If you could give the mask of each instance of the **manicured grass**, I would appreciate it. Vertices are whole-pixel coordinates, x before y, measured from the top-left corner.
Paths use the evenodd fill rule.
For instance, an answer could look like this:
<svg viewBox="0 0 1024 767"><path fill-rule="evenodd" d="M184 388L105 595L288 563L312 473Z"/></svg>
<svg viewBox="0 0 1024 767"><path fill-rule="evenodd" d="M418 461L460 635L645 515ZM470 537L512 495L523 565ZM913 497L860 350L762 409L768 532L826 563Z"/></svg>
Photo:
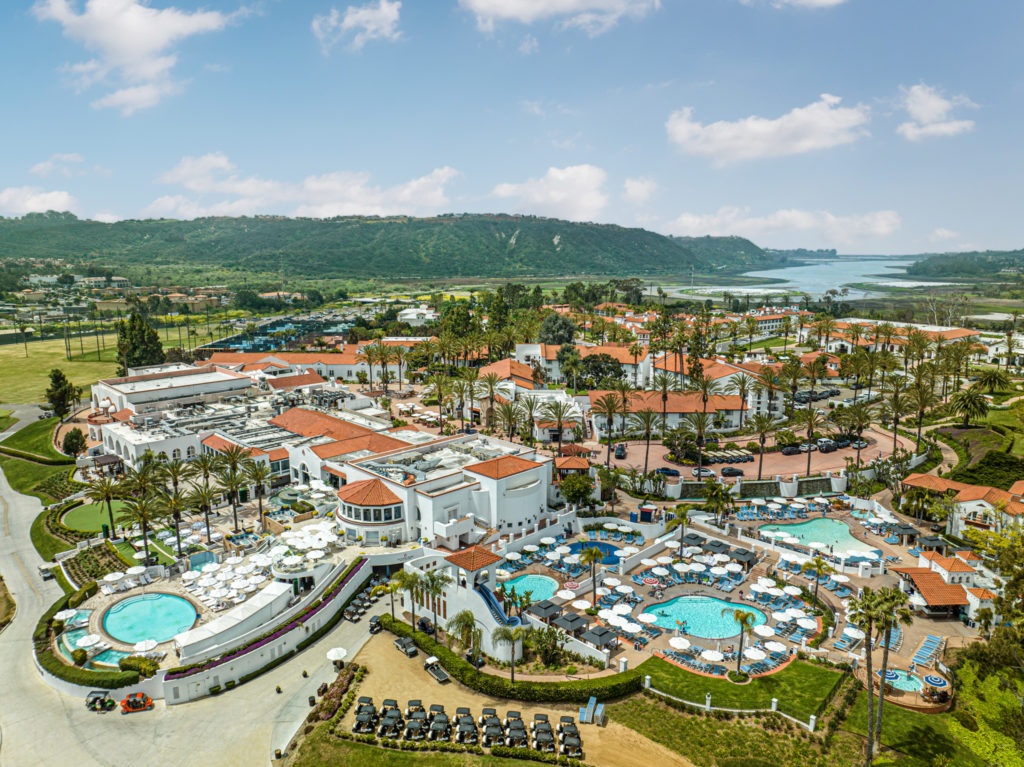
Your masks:
<svg viewBox="0 0 1024 767"><path fill-rule="evenodd" d="M782 671L768 676L755 678L745 685L736 685L724 679L704 677L684 670L659 658L650 658L638 667L640 674L651 674L651 686L657 690L688 701L703 704L706 693L710 692L713 706L741 709L770 708L772 698L778 698L778 710L805 721L816 712L822 700L829 696L842 679L842 673L807 662L795 661Z"/></svg>
<svg viewBox="0 0 1024 767"><path fill-rule="evenodd" d="M521 767L535 763L494 757L488 755L478 756L470 754L423 752L405 752L341 740L331 735L326 725L321 725L303 741L293 762L293 767L335 767L339 765L357 765L361 767Z"/></svg>
<svg viewBox="0 0 1024 767"><path fill-rule="evenodd" d="M0 432L5 431L16 423L18 419L12 417L12 410L0 410Z"/></svg>
<svg viewBox="0 0 1024 767"><path fill-rule="evenodd" d="M65 358L65 346L62 338L40 341L29 341L27 358L22 344L11 344L0 346L0 389L3 401L17 403L38 403L44 401L44 393L49 383L49 370L60 367L74 384L87 387L100 378L112 376L116 367L113 348L116 343L116 335L108 334L104 339L111 357L101 362ZM87 351L91 343L95 351L95 340L88 336L84 340ZM76 338L72 352L79 352Z"/></svg>
<svg viewBox="0 0 1024 767"><path fill-rule="evenodd" d="M883 713L883 745L903 753L907 759L901 759L897 764L917 767L935 764L937 759L943 758L947 760L941 763L963 767L983 767L984 763L971 752L963 748L951 736L948 728L949 714L923 714L887 704ZM848 714L841 728L862 735L866 735L867 721L867 697L861 692Z"/></svg>
<svg viewBox="0 0 1024 767"><path fill-rule="evenodd" d="M54 448L51 440L58 423L58 418L50 418L35 421L27 424L16 432L5 439L1 444L6 447L48 459L70 461L71 459Z"/></svg>
<svg viewBox="0 0 1024 767"><path fill-rule="evenodd" d="M4 627L13 619L16 609L15 601L9 592L4 581L0 577L0 628Z"/></svg>
<svg viewBox="0 0 1024 767"><path fill-rule="evenodd" d="M105 504L92 503L79 506L70 510L63 518L63 523L68 527L85 532L100 532L104 524L109 525L109 516ZM115 521L117 520L118 512L124 505L123 501L114 501L112 505Z"/></svg>
<svg viewBox="0 0 1024 767"><path fill-rule="evenodd" d="M168 565L173 564L173 558L169 557L164 549L156 544L151 539L149 547L150 556L156 558L159 564ZM125 542L114 544L115 548L124 560L132 564L137 564L133 557L135 550L129 543Z"/></svg>
<svg viewBox="0 0 1024 767"><path fill-rule="evenodd" d="M20 493L37 497L45 504L52 504L57 500L48 493L41 486L45 483L68 472L70 466L49 466L6 456L0 454L0 466L3 470L12 488Z"/></svg>
<svg viewBox="0 0 1024 767"><path fill-rule="evenodd" d="M30 528L30 538L40 557L45 561L51 561L57 553L73 548L70 544L57 538L48 532L45 523L46 511L37 515Z"/></svg>
<svg viewBox="0 0 1024 767"><path fill-rule="evenodd" d="M1002 426L1010 430L1013 443L1011 450L1012 454L1019 457L1024 457L1024 434L1020 433L1021 429L1021 425L1018 420L1013 409L1008 409L1004 410L991 410L984 421L989 424Z"/></svg>

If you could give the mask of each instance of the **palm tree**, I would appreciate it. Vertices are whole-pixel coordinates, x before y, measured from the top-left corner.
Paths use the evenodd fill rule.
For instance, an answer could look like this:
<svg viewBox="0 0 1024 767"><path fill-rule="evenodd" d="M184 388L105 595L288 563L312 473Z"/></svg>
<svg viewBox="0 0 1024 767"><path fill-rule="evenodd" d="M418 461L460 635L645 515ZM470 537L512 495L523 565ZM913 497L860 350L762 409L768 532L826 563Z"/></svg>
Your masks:
<svg viewBox="0 0 1024 767"><path fill-rule="evenodd" d="M234 523L233 532L238 532L239 530L237 507L241 492L247 487L247 481L243 473L236 469L226 469L217 474L217 479L221 488L227 495L232 508L233 518Z"/></svg>
<svg viewBox="0 0 1024 767"><path fill-rule="evenodd" d="M368 369L368 384L371 391L373 390L373 368L378 359L378 352L375 345L368 345L359 349L355 356L356 362L366 364Z"/></svg>
<svg viewBox="0 0 1024 767"><path fill-rule="evenodd" d="M767 436L775 428L775 422L771 415L767 413L756 413L751 418L749 422L751 427L757 435L760 448L760 452L758 470L758 481L762 480L762 473L764 453Z"/></svg>
<svg viewBox="0 0 1024 767"><path fill-rule="evenodd" d="M471 610L466 609L458 612L449 619L445 626L445 632L449 641L454 639L462 650L470 650L470 657L475 661L476 657L478 629L475 616Z"/></svg>
<svg viewBox="0 0 1024 767"><path fill-rule="evenodd" d="M779 379L786 382L789 386L789 390L791 396L789 404L789 414L791 417L795 406L795 396L799 389L800 383L804 374L804 369L798 358L789 358L782 366L779 372Z"/></svg>
<svg viewBox="0 0 1024 767"><path fill-rule="evenodd" d="M827 315L819 315L815 324L815 329L820 339L821 347L827 351L828 344L832 336L836 330L836 323L834 317Z"/></svg>
<svg viewBox="0 0 1024 767"><path fill-rule="evenodd" d="M652 382L653 390L659 394L662 404L662 434L667 433L667 405L669 393L679 391L677 380L672 376L662 373L657 373L654 377Z"/></svg>
<svg viewBox="0 0 1024 767"><path fill-rule="evenodd" d="M606 468L610 468L610 462L613 438L613 426L614 418L620 414L620 403L619 396L613 392L609 392L598 398L592 405L592 411L595 416L599 416L604 418L606 422L607 432L607 449Z"/></svg>
<svg viewBox="0 0 1024 767"><path fill-rule="evenodd" d="M250 449L234 444L230 445L218 453L216 462L219 470L224 471L238 472L244 463L249 457L250 453Z"/></svg>
<svg viewBox="0 0 1024 767"><path fill-rule="evenodd" d="M408 350L404 347L398 346L391 349L392 360L396 365L398 369L397 376L398 390L402 392L403 386L403 370L408 354Z"/></svg>
<svg viewBox="0 0 1024 767"><path fill-rule="evenodd" d="M900 420L910 409L910 404L907 392L907 383L905 378L897 374L892 376L885 386L886 396L882 404L882 416L884 420L892 425L893 437L893 453L897 448L897 432Z"/></svg>
<svg viewBox="0 0 1024 767"><path fill-rule="evenodd" d="M488 407L487 428L492 430L495 413L494 408L495 398L499 394L502 381L500 377L497 373L491 372L480 377L478 381L478 386L481 393L488 401Z"/></svg>
<svg viewBox="0 0 1024 767"><path fill-rule="evenodd" d="M666 525L666 533L678 527L680 532L679 537L679 542L681 543L687 526L689 522L689 512L687 508L680 505L672 509L674 515L673 519L669 520Z"/></svg>
<svg viewBox="0 0 1024 767"><path fill-rule="evenodd" d="M510 441L517 430L521 417L521 409L516 403L510 402L498 403L496 414L497 422L506 433Z"/></svg>
<svg viewBox="0 0 1024 767"><path fill-rule="evenodd" d="M180 525L183 513L189 508L188 498L179 490L174 490L169 493L165 493L157 496L158 506L163 516L171 518L174 522L177 552L179 557L183 556L182 551L180 531Z"/></svg>
<svg viewBox="0 0 1024 767"><path fill-rule="evenodd" d="M707 409L708 403L711 397L720 395L724 392L724 388L721 382L707 377L708 376L700 375L695 378L691 379L687 387L688 391L699 395L702 403L702 412L707 414Z"/></svg>
<svg viewBox="0 0 1024 767"><path fill-rule="evenodd" d="M562 400L553 400L542 405L542 413L544 417L550 421L555 423L558 435L557 442L557 451L556 456L560 456L563 438L563 424L569 419L572 414L573 406L567 402Z"/></svg>
<svg viewBox="0 0 1024 767"><path fill-rule="evenodd" d="M1010 387L1010 376L1004 371L995 366L978 370L978 379L975 383L975 386L982 389L987 389L990 395L994 394L996 390L1004 390Z"/></svg>
<svg viewBox="0 0 1024 767"><path fill-rule="evenodd" d="M377 595L386 594L390 595L390 603L392 619L395 620L395 608L394 595L403 589L400 583L397 579L393 578L386 583L374 587L372 593Z"/></svg>
<svg viewBox="0 0 1024 767"><path fill-rule="evenodd" d="M634 375L634 380L633 384L634 388L639 388L638 376L639 374L638 358L644 353L644 347L635 341L628 347L628 353L633 357Z"/></svg>
<svg viewBox="0 0 1024 767"><path fill-rule="evenodd" d="M427 387L435 396L437 400L439 411L439 423L441 432L443 433L444 427L444 401L451 388L451 379L446 375L442 373L437 373L429 377Z"/></svg>
<svg viewBox="0 0 1024 767"><path fill-rule="evenodd" d="M694 435L697 452L698 471L696 475L700 478L703 460L703 449L706 442L706 433L712 429L712 420L707 413L698 412L688 413L681 421L682 427Z"/></svg>
<svg viewBox="0 0 1024 767"><path fill-rule="evenodd" d="M395 573L392 580L400 584L400 589L408 594L410 599L410 610L412 618L412 623L413 631L416 632L416 600L417 592L421 591L423 587L423 580L422 576L419 572L406 570L403 569Z"/></svg>
<svg viewBox="0 0 1024 767"><path fill-rule="evenodd" d="M492 633L490 638L495 645L502 644L508 644L510 647L510 666L511 670L510 679L511 684L514 685L514 678L516 658L516 644L522 642L529 634L530 630L526 627L520 626L513 628L505 626L497 627Z"/></svg>
<svg viewBox="0 0 1024 767"><path fill-rule="evenodd" d="M437 628L437 608L439 600L444 594L446 590L453 582L453 578L447 571L441 570L432 570L425 573L422 578L422 590L430 599L433 616L433 624Z"/></svg>
<svg viewBox="0 0 1024 767"><path fill-rule="evenodd" d="M117 519L124 527L139 525L142 533L146 562L149 562L149 550L148 531L163 520L163 512L152 495L133 497L127 500L120 510Z"/></svg>
<svg viewBox="0 0 1024 767"><path fill-rule="evenodd" d="M739 627L739 643L737 655L737 659L736 672L739 673L742 661L744 640L752 631L754 627L756 618L755 614L752 612L735 608L726 608L720 611L722 616L730 616L736 622Z"/></svg>
<svg viewBox="0 0 1024 767"><path fill-rule="evenodd" d="M90 483L86 491L89 500L98 504L106 504L110 526L111 537L115 535L115 526L112 505L112 501L120 497L123 491L117 480L109 475L104 475Z"/></svg>
<svg viewBox="0 0 1024 767"><path fill-rule="evenodd" d="M218 468L218 456L213 453L201 453L189 462L190 474L190 479L201 479L203 487L210 487L211 478L216 472Z"/></svg>
<svg viewBox="0 0 1024 767"><path fill-rule="evenodd" d="M715 515L715 525L720 526L726 514L734 505L733 497L725 485L718 483L714 478L708 478L704 483L705 490L704 509L711 512Z"/></svg>
<svg viewBox="0 0 1024 767"><path fill-rule="evenodd" d="M783 352L784 354L786 352L788 344L788 336L793 330L792 320L790 316L785 316L780 323L778 330L782 333L784 341Z"/></svg>
<svg viewBox="0 0 1024 767"><path fill-rule="evenodd" d="M988 412L988 403L979 390L973 389L962 389L955 391L948 401L953 412L963 417L963 427L968 427L972 420L977 420L985 417Z"/></svg>
<svg viewBox="0 0 1024 767"><path fill-rule="evenodd" d="M182 483L187 479L191 472L191 468L187 462L179 458L175 458L164 462L159 465L158 472L162 481L170 485L170 490L174 493L178 492Z"/></svg>
<svg viewBox="0 0 1024 767"><path fill-rule="evenodd" d="M636 412L631 415L629 421L631 428L635 429L644 435L645 441L645 452L644 473L645 477L648 473L649 452L652 434L655 430L657 426L659 418L658 414L653 410L649 408L645 408Z"/></svg>
<svg viewBox="0 0 1024 767"><path fill-rule="evenodd" d="M813 443L818 432L826 423L823 417L813 408L809 407L798 411L794 415L794 420L798 428L803 428L806 432L807 443ZM807 465L806 476L810 477L811 471L811 455L812 451L808 448L807 457Z"/></svg>
<svg viewBox="0 0 1024 767"><path fill-rule="evenodd" d="M208 485L200 485L193 488L188 497L189 504L204 517L208 543L212 543L210 521L210 513L218 499L220 491Z"/></svg>
<svg viewBox="0 0 1024 767"><path fill-rule="evenodd" d="M451 392L453 400L457 405L457 410L461 424L461 431L465 432L465 415L466 403L470 393L473 389L472 383L461 377L456 377L451 383Z"/></svg>
<svg viewBox="0 0 1024 767"><path fill-rule="evenodd" d="M820 576L834 573L835 571L820 555L816 555L814 558L804 563L801 569L801 573L805 574L812 571L816 573L813 597L815 604L818 604L818 600L819 580Z"/></svg>
<svg viewBox="0 0 1024 767"><path fill-rule="evenodd" d="M922 435L923 419L927 411L939 404L939 399L934 390L934 382L929 376L916 381L912 384L908 393L908 405L917 413L917 431L915 452L919 452L920 448ZM920 365L914 370L922 370L929 365Z"/></svg>
<svg viewBox="0 0 1024 767"><path fill-rule="evenodd" d="M258 511L260 523L260 529L263 530L265 524L262 501L265 494L267 485L273 475L272 470L269 464L261 461L249 460L244 465L244 471L246 479L254 487L254 493L258 502Z"/></svg>
<svg viewBox="0 0 1024 767"><path fill-rule="evenodd" d="M739 427L742 431L744 424L744 419L748 394L750 393L755 382L754 378L745 374L739 374L732 378L730 385L731 391L739 396L740 400L740 410L741 414Z"/></svg>
<svg viewBox="0 0 1024 767"><path fill-rule="evenodd" d="M521 420L528 433L530 445L533 446L536 422L540 416L541 406L540 402L534 397L523 397L521 401L520 408Z"/></svg>
<svg viewBox="0 0 1024 767"><path fill-rule="evenodd" d="M880 680L877 705L877 715L875 728L876 738L876 746L882 742L882 731L885 678L888 667L890 638L893 628L898 625L909 626L913 621L913 614L909 607L909 596L897 587L882 588L878 593L880 604L879 614L881 619L879 626L879 631L882 637L883 645L882 665L879 671Z"/></svg>
<svg viewBox="0 0 1024 767"><path fill-rule="evenodd" d="M865 632L865 666L868 682L868 719L865 767L870 767L873 760L875 732L874 705L874 696L872 692L873 676L873 654L871 650L873 642L873 629L875 624L880 618L880 601L877 594L869 587L864 587L861 592L861 597L849 600L847 620Z"/></svg>
<svg viewBox="0 0 1024 767"><path fill-rule="evenodd" d="M874 418L872 406L866 402L858 402L845 409L843 413L843 422L846 429L856 435L858 447L856 448L857 462L858 470L861 464L861 446L863 433L871 424Z"/></svg>
<svg viewBox="0 0 1024 767"><path fill-rule="evenodd" d="M604 552L597 546L585 546L580 553L579 561L582 566L590 568L590 572L592 584L592 605L597 606L596 593L596 568L603 560L605 556Z"/></svg>

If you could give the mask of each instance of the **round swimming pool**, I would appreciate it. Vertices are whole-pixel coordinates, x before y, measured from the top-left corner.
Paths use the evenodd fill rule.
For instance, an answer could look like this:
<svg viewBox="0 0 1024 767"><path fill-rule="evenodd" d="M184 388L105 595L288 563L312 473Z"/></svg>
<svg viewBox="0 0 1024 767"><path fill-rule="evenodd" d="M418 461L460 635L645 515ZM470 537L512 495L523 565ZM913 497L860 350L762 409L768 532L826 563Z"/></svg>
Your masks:
<svg viewBox="0 0 1024 767"><path fill-rule="evenodd" d="M753 626L767 623L767 616L761 611L753 607L730 602L713 597L700 595L685 595L650 607L643 611L656 616L655 624L660 627L672 630L679 628L678 622L682 622L688 635L706 639L724 639L739 635L740 627L730 613L723 614L723 610L737 609L754 614Z"/></svg>
<svg viewBox="0 0 1024 767"><path fill-rule="evenodd" d="M103 618L103 628L113 638L127 644L134 644L146 639L152 639L158 642L168 641L178 634L192 627L197 617L197 610L188 600L175 595L163 593L152 593L126 598L109 608Z"/></svg>
<svg viewBox="0 0 1024 767"><path fill-rule="evenodd" d="M859 540L852 534L849 526L844 522L838 520L826 518L817 518L805 522L789 524L770 524L760 526L759 530L762 534L769 531L782 531L788 535L796 538L804 545L816 541L824 544L826 554L830 549L836 553L847 551L865 551L876 550L876 547L863 540Z"/></svg>
<svg viewBox="0 0 1024 767"><path fill-rule="evenodd" d="M907 669L891 669L898 677L894 680L890 680L886 683L899 690L914 692L919 692L923 687L923 680L919 677L910 673Z"/></svg>
<svg viewBox="0 0 1024 767"><path fill-rule="evenodd" d="M558 582L550 577L537 574L528 574L519 576L504 583L506 594L514 588L518 596L522 596L527 592L531 592L531 604L552 598L558 589Z"/></svg>
<svg viewBox="0 0 1024 767"><path fill-rule="evenodd" d="M586 542L575 542L567 544L571 554L580 555L585 548L597 548L601 550L604 556L600 563L606 565L613 565L618 564L619 559L615 554L619 547L609 543L600 541L588 541Z"/></svg>

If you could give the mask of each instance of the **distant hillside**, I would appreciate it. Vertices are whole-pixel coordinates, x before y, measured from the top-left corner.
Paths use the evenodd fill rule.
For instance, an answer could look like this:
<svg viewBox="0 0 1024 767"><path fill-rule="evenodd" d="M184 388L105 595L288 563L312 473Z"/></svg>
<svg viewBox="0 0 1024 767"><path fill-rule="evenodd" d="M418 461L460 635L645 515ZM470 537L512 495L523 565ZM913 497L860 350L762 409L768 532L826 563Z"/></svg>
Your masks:
<svg viewBox="0 0 1024 767"><path fill-rule="evenodd" d="M1024 271L1024 249L1011 251L983 251L937 254L924 256L906 269L908 275L936 278L958 278L991 279L999 278L1001 271L1019 272Z"/></svg>
<svg viewBox="0 0 1024 767"><path fill-rule="evenodd" d="M787 254L766 251L747 239L735 236L724 236L682 237L672 236L672 240L694 253L695 256L717 266L733 266L737 268L760 268L765 269L785 263L788 259Z"/></svg>
<svg viewBox="0 0 1024 767"><path fill-rule="evenodd" d="M499 215L463 215L432 218L390 217L345 217L320 220L277 217L210 218L191 220L131 220L110 224L78 219L69 213L30 214L20 219L0 219L0 258L59 257L77 263L89 262L112 268L147 266L213 266L241 271L280 271L303 276L409 278L667 274L762 264L763 250L742 238L710 238L674 239L641 229L525 216Z"/></svg>

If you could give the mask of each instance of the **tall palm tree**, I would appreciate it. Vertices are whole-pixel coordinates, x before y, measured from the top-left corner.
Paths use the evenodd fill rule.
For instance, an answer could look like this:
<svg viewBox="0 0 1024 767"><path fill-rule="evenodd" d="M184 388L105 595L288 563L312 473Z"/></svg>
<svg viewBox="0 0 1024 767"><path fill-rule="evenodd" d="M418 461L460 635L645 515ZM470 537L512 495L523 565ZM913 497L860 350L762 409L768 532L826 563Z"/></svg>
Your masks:
<svg viewBox="0 0 1024 767"><path fill-rule="evenodd" d="M814 558L804 563L801 569L803 575L812 571L816 573L813 596L815 604L818 604L819 579L821 575L827 575L836 572L820 555L816 555Z"/></svg>
<svg viewBox="0 0 1024 767"><path fill-rule="evenodd" d="M881 619L880 601L876 592L869 587L864 587L861 592L861 597L849 600L847 620L865 632L865 666L868 682L868 718L865 767L871 767L873 759L875 734L874 699L872 692L872 685L874 680L873 667L873 654L871 650L873 642L874 627L877 621Z"/></svg>
<svg viewBox="0 0 1024 767"><path fill-rule="evenodd" d="M963 417L963 427L969 426L972 420L977 420L985 417L988 412L988 403L979 390L973 389L961 389L954 392L949 399L949 405L953 412Z"/></svg>
<svg viewBox="0 0 1024 767"><path fill-rule="evenodd" d="M540 402L534 397L523 397L520 402L521 423L525 428L529 436L529 442L531 446L534 444L534 438L536 422L540 416L541 406Z"/></svg>
<svg viewBox="0 0 1024 767"><path fill-rule="evenodd" d="M567 402L562 400L553 400L542 405L542 415L551 422L555 423L558 436L556 456L560 456L563 438L563 431L564 423L571 417L574 407Z"/></svg>
<svg viewBox="0 0 1024 767"><path fill-rule="evenodd" d="M1011 381L1009 375L1004 371L996 367L988 367L976 371L978 379L975 383L976 388L987 389L990 395L995 394L996 390L1004 390L1010 387Z"/></svg>
<svg viewBox="0 0 1024 767"><path fill-rule="evenodd" d="M255 460L248 460L243 464L245 477L249 484L253 486L254 494L258 502L258 511L260 523L260 530L264 529L265 522L262 501L266 492L267 486L273 474L269 463Z"/></svg>
<svg viewBox="0 0 1024 767"><path fill-rule="evenodd" d="M815 329L820 339L821 347L827 351L828 344L832 336L836 331L837 328L835 318L829 315L819 315L815 323Z"/></svg>
<svg viewBox="0 0 1024 767"><path fill-rule="evenodd" d="M520 407L515 402L504 402L497 405L496 418L499 425L507 435L508 439L511 441L514 433L518 430L518 426L522 415Z"/></svg>
<svg viewBox="0 0 1024 767"><path fill-rule="evenodd" d="M666 533L678 528L679 530L679 542L681 543L684 536L686 528L689 522L689 513L688 509L680 505L672 509L674 517L666 523Z"/></svg>
<svg viewBox="0 0 1024 767"><path fill-rule="evenodd" d="M662 434L667 433L667 404L670 393L679 391L678 383L673 376L662 373L658 373L654 375L652 383L653 390L658 393L662 403Z"/></svg>
<svg viewBox="0 0 1024 767"><path fill-rule="evenodd" d="M721 484L712 478L707 478L704 483L705 492L704 501L704 509L713 513L715 517L715 524L720 526L725 516L734 505L734 498L725 485Z"/></svg>
<svg viewBox="0 0 1024 767"><path fill-rule="evenodd" d="M603 560L605 556L604 552L597 546L584 546L579 557L580 564L590 568L590 573L592 584L592 605L597 606L596 591L596 568Z"/></svg>
<svg viewBox="0 0 1024 767"><path fill-rule="evenodd" d="M794 357L787 360L783 364L779 372L779 379L785 382L789 386L790 398L788 412L791 418L795 404L795 396L799 390L800 384L805 372L803 367L798 359Z"/></svg>
<svg viewBox="0 0 1024 767"><path fill-rule="evenodd" d="M465 432L465 413L467 400L473 388L473 383L461 377L457 377L451 381L451 392L453 400L456 404L458 414L460 419L461 427L461 431Z"/></svg>
<svg viewBox="0 0 1024 767"><path fill-rule="evenodd" d="M142 533L146 562L149 563L149 545L148 534L150 530L164 519L164 514L153 495L129 498L120 509L117 519L124 527L139 525Z"/></svg>
<svg viewBox="0 0 1024 767"><path fill-rule="evenodd" d="M752 612L736 608L726 608L721 610L721 615L730 617L736 622L739 627L739 643L737 655L736 672L739 673L742 661L745 637L751 633L755 625L756 615Z"/></svg>
<svg viewBox="0 0 1024 767"><path fill-rule="evenodd" d="M757 435L760 448L759 462L758 467L758 481L762 480L762 471L765 446L768 434L773 431L775 424L774 420L771 415L764 413L755 413L751 418L749 422L751 427Z"/></svg>
<svg viewBox="0 0 1024 767"><path fill-rule="evenodd" d="M190 506L187 496L177 489L157 496L157 504L164 517L172 519L174 523L177 552L179 557L183 556L181 543L180 526L183 514Z"/></svg>
<svg viewBox="0 0 1024 767"><path fill-rule="evenodd" d="M638 359L644 352L644 347L635 341L628 347L628 353L633 357L634 375L634 380L633 384L634 388L639 388L639 383L638 378L639 372Z"/></svg>
<svg viewBox="0 0 1024 767"><path fill-rule="evenodd" d="M510 647L510 682L514 686L514 679L516 659L516 645L526 639L531 630L523 626L512 627L502 626L493 630L491 636L492 643L496 645L501 644L508 644Z"/></svg>
<svg viewBox="0 0 1024 767"><path fill-rule="evenodd" d="M613 425L615 417L620 414L621 407L618 394L613 392L609 392L598 398L592 405L592 411L595 416L599 416L604 418L606 423L607 437L607 449L606 468L610 468L610 462L613 439Z"/></svg>
<svg viewBox="0 0 1024 767"><path fill-rule="evenodd" d="M699 412L685 414L681 421L681 426L687 431L694 434L697 453L698 472L697 475L699 479L703 465L703 449L706 443L706 436L712 427L712 420L707 413Z"/></svg>
<svg viewBox="0 0 1024 767"><path fill-rule="evenodd" d="M217 454L217 466L219 471L225 471L238 472L249 457L251 450L235 444L231 444Z"/></svg>
<svg viewBox="0 0 1024 767"><path fill-rule="evenodd" d="M742 430L744 426L744 419L747 402L747 398L755 383L755 379L749 375L743 374L739 374L731 379L730 386L731 392L737 394L741 400L740 405L740 412L741 412L739 428Z"/></svg>
<svg viewBox="0 0 1024 767"><path fill-rule="evenodd" d="M869 428L874 418L874 412L872 406L866 402L858 402L843 410L843 424L848 431L856 435L858 445L862 444L862 436L864 431ZM856 450L856 465L859 470L861 463L861 452L862 448L858 446Z"/></svg>
<svg viewBox="0 0 1024 767"><path fill-rule="evenodd" d="M451 379L446 375L442 373L437 373L429 377L427 384L427 389L435 395L438 403L440 428L442 433L444 429L444 402L451 389Z"/></svg>
<svg viewBox="0 0 1024 767"><path fill-rule="evenodd" d="M883 384L886 394L881 407L881 417L887 424L891 424L893 435L893 452L897 450L897 430L901 419L910 409L911 403L907 392L908 384L906 378L895 373Z"/></svg>
<svg viewBox="0 0 1024 767"><path fill-rule="evenodd" d="M414 633L416 629L416 603L417 593L423 590L423 580L422 576L419 572L406 570L403 569L395 573L392 579L400 584L400 588L409 595L413 629Z"/></svg>
<svg viewBox="0 0 1024 767"><path fill-rule="evenodd" d="M794 414L794 421L798 428L804 429L806 433L806 438L808 443L813 443L815 438L821 429L825 426L826 422L822 415L818 413L817 409L809 407L801 409ZM807 456L807 465L806 476L810 477L811 471L811 459L812 451L808 449Z"/></svg>
<svg viewBox="0 0 1024 767"><path fill-rule="evenodd" d="M644 435L645 441L645 451L644 476L648 475L649 456L649 452L652 434L656 430L659 420L658 414L653 410L649 408L644 408L632 414L629 420L630 427Z"/></svg>
<svg viewBox="0 0 1024 767"><path fill-rule="evenodd" d="M929 374L913 382L908 393L908 404L911 409L916 412L917 418L916 452L919 452L922 438L923 419L927 411L939 404L939 399L934 390L934 382ZM915 370L919 371L929 367L928 363L918 366Z"/></svg>
<svg viewBox="0 0 1024 767"><path fill-rule="evenodd" d="M897 587L882 588L878 593L880 604L879 614L880 618L879 631L883 644L882 664L879 673L880 680L877 703L877 716L875 725L876 739L876 748L882 741L883 706L884 702L884 681L888 667L890 643L893 629L898 625L909 626L913 621L913 613L909 607L909 596Z"/></svg>
<svg viewBox="0 0 1024 767"><path fill-rule="evenodd" d="M207 484L195 486L188 495L188 500L191 506L203 516L205 523L208 544L212 542L210 522L210 514L220 495L219 490Z"/></svg>
<svg viewBox="0 0 1024 767"><path fill-rule="evenodd" d="M177 493L180 489L182 484L188 477L191 471L191 467L187 461L178 458L163 462L159 465L158 472L162 482L168 484L172 493Z"/></svg>
<svg viewBox="0 0 1024 767"><path fill-rule="evenodd" d="M478 630L475 616L471 610L466 609L458 612L449 619L445 625L445 632L449 640L453 639L459 646L461 650L469 650L471 659L476 660Z"/></svg>
<svg viewBox="0 0 1024 767"><path fill-rule="evenodd" d="M356 361L367 365L368 373L368 385L371 392L373 389L373 370L378 358L377 348L372 344L361 347L357 352L355 356Z"/></svg>
<svg viewBox="0 0 1024 767"><path fill-rule="evenodd" d="M489 372L479 378L478 383L478 387L482 396L486 398L488 402L488 408L487 427L489 430L493 428L495 399L500 392L502 382L500 377L497 373Z"/></svg>
<svg viewBox="0 0 1024 767"><path fill-rule="evenodd" d="M237 532L240 530L238 522L238 504L241 492L247 487L247 480L245 476L241 471L226 468L217 474L217 480L222 490L228 497L229 502L232 508L233 518L233 532Z"/></svg>
<svg viewBox="0 0 1024 767"><path fill-rule="evenodd" d="M395 620L395 607L394 594L402 590L402 586L398 579L393 578L386 583L377 586L373 589L372 593L377 595L386 594L390 596L390 603L392 619Z"/></svg>
<svg viewBox="0 0 1024 767"><path fill-rule="evenodd" d="M444 594L446 590L453 582L452 576L446 570L432 570L425 573L422 578L423 585L422 587L424 594L430 598L431 607L433 615L433 625L437 628L437 608L439 600Z"/></svg>
<svg viewBox="0 0 1024 767"><path fill-rule="evenodd" d="M112 476L104 475L90 483L86 490L86 496L94 503L106 505L110 524L110 535L115 536L115 525L112 504L113 500L119 498L123 491L118 481Z"/></svg>
<svg viewBox="0 0 1024 767"><path fill-rule="evenodd" d="M201 453L189 462L190 474L190 479L195 480L200 480L203 486L209 487L211 483L211 479L215 474L218 469L218 456L214 453Z"/></svg>
<svg viewBox="0 0 1024 767"><path fill-rule="evenodd" d="M700 375L695 378L690 379L687 388L688 392L699 394L702 404L702 412L707 413L708 403L711 397L718 396L724 393L724 386L720 381L709 378L704 375Z"/></svg>
<svg viewBox="0 0 1024 767"><path fill-rule="evenodd" d="M403 391L403 371L409 351L404 347L397 346L392 349L392 361L397 365L397 376L398 390Z"/></svg>

